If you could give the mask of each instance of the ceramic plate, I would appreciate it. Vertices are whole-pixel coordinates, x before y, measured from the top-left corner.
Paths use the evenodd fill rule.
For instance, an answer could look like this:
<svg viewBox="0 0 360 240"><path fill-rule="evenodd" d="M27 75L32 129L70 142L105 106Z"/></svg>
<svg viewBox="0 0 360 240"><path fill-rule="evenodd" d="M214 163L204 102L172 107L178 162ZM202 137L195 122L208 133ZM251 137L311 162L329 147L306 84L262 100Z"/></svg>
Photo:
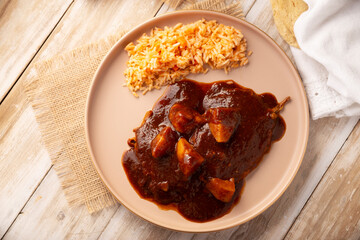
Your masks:
<svg viewBox="0 0 360 240"><path fill-rule="evenodd" d="M301 80L296 70L286 55L272 39L256 27L242 20L216 12L195 11L181 11L163 15L152 19L138 26L124 36L111 50L101 64L93 79L88 99L86 113L86 127L87 141L94 164L104 183L120 203L139 216L151 222L164 227L176 230L194 232L203 232L219 230L241 224L253 218L265 210L281 196L293 179L301 163L306 147L308 135L308 125L309 121L307 100ZM124 73L128 56L124 48L129 42L134 42L144 33L149 33L152 28L156 27L173 26L180 22L185 24L196 21L202 18L233 26L241 30L248 42L248 47L253 53L249 58L249 65L231 71L227 76L222 70L213 70L205 74L189 75L188 78L206 82L229 79L233 79L241 85L253 89L257 93L272 92L280 101L289 95L292 99L281 113L287 124L287 129L283 138L272 146L271 150L264 158L262 162L246 179L246 185L240 201L229 213L218 219L203 223L197 223L189 221L173 210L162 210L155 204L139 197L130 184L122 166L121 160L123 152L128 149L127 139L134 136L132 130L142 122L145 112L151 109L155 102L161 95L165 88L154 90L136 99L124 85Z"/></svg>

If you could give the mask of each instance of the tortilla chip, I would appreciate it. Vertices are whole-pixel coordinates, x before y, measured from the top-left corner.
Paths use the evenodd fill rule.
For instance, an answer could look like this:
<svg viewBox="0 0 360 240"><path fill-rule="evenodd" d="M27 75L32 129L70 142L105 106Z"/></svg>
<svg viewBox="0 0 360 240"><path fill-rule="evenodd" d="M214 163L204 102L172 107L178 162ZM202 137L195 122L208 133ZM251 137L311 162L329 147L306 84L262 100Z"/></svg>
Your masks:
<svg viewBox="0 0 360 240"><path fill-rule="evenodd" d="M307 4L302 0L271 0L272 7L274 19L275 23L280 34L285 41L289 44L295 47L300 48L296 40L294 33L294 25L296 21L301 14L308 9Z"/></svg>

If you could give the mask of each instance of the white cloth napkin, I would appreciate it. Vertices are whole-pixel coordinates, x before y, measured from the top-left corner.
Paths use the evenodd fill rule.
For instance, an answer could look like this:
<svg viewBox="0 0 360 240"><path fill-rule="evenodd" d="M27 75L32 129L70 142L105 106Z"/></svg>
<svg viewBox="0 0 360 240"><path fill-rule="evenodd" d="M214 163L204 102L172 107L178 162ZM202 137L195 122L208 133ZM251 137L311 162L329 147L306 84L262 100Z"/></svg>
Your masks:
<svg viewBox="0 0 360 240"><path fill-rule="evenodd" d="M301 50L294 48L291 49L308 95L311 113L313 119L329 116L336 116L336 117L360 115L360 0L303 0L308 3L309 9L300 16L296 22L294 28L295 35Z"/></svg>

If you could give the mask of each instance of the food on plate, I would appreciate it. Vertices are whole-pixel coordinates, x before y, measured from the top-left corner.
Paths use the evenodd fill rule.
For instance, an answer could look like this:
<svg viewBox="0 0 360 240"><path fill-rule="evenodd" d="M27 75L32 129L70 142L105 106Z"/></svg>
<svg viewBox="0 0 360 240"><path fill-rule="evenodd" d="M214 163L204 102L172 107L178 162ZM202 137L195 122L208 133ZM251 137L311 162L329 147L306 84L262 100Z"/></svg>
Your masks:
<svg viewBox="0 0 360 240"><path fill-rule="evenodd" d="M284 120L279 114L289 97L278 103L274 95L269 93L257 94L252 90L241 86L231 80L208 83L202 83L185 79L168 86L165 92L155 104L152 110L147 112L141 125L134 130L135 137L128 140L129 148L124 154L122 161L126 173L131 184L141 197L153 201L158 204L171 206L186 218L193 221L202 222L211 220L226 214L239 199L244 183L244 179L261 161L263 157L270 149L272 143L282 138L286 127Z"/></svg>
<svg viewBox="0 0 360 240"><path fill-rule="evenodd" d="M248 63L247 52L247 42L240 30L218 23L214 20L210 21L201 20L185 25L180 23L173 27L158 28L152 29L150 35L145 34L138 39L136 44L130 42L125 49L130 57L127 63L127 68L125 71L126 85L135 96L138 96L136 92L141 90L144 94L148 91L174 82L183 78L191 73L204 73L208 71L207 65L214 69L224 69L226 73L232 68L244 65Z"/></svg>

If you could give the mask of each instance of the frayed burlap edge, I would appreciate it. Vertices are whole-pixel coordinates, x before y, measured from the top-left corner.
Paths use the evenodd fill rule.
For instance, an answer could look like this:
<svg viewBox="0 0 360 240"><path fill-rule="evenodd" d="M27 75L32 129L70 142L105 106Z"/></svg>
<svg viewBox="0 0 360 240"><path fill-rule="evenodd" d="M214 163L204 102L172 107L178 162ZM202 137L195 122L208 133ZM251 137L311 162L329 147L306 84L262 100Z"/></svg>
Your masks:
<svg viewBox="0 0 360 240"><path fill-rule="evenodd" d="M169 4L172 8L177 9L179 8L185 10L208 10L215 11L223 13L242 19L244 19L244 16L241 5L239 2L234 3L227 6L224 0L205 0L198 2L194 0L165 0L165 3Z"/></svg>
<svg viewBox="0 0 360 240"><path fill-rule="evenodd" d="M70 206L85 204L89 212L92 213L117 203L113 196L105 188L98 194L96 198L87 198L86 193L79 183L79 179L73 170L73 160L69 157L67 152L64 148L63 139L59 137L60 135L57 128L53 125L54 120L47 99L41 96L43 92L44 86L40 81L39 76L55 72L71 62L78 62L90 58L95 55L105 55L109 50L121 37L124 33L117 33L97 42L80 47L62 55L56 56L54 58L35 64L24 83L24 89L29 101L34 109L35 115L42 135L42 139L48 151L55 170L59 178L67 200Z"/></svg>

